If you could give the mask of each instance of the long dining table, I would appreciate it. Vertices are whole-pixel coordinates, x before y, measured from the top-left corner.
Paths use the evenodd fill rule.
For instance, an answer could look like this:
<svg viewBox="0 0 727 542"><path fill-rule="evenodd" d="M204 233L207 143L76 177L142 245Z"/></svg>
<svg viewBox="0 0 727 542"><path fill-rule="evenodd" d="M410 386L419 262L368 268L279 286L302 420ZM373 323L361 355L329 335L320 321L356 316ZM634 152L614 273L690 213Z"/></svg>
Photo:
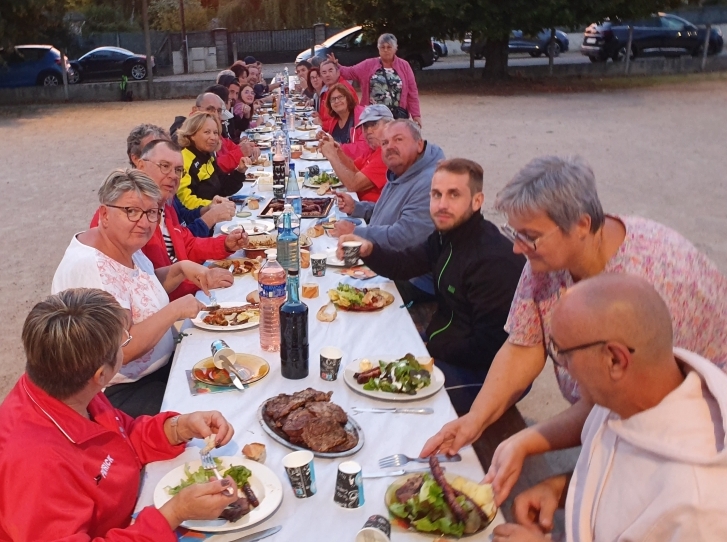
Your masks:
<svg viewBox="0 0 727 542"><path fill-rule="evenodd" d="M231 442L212 453L216 456L239 456L245 444L256 442L266 445L266 464L277 476L283 485L283 499L277 511L264 521L248 527L244 518L238 522L240 529L211 536L209 540L225 542L280 524L281 531L265 539L271 542L333 542L354 541L357 533L371 515L389 516L384 501L385 492L396 477L364 478L364 505L353 510L340 507L333 499L338 466L342 461L351 460L360 463L364 475L382 472L378 460L399 452L415 458L427 439L445 423L457 417L444 388L429 398L398 403L374 399L353 390L342 379L344 367L355 360L366 358L372 361L397 359L408 353L418 356L429 354L393 282L380 276L365 280L344 276L339 268L328 266L324 277L313 277L312 268L300 269L300 283L316 283L319 287L319 297L301 300L309 306L309 375L299 381L281 377L280 354L261 350L258 328L236 331L209 331L193 327L187 320L182 328L184 334L176 349L162 407L163 411L189 412L218 409L234 427L235 435ZM296 498L283 468L283 457L293 451L272 439L261 427L257 411L264 401L281 393L291 394L309 387L325 392L333 392L331 401L342 407L363 429L364 446L354 455L338 459L314 458L317 493L310 498ZM191 395L187 374L195 363L210 356L210 344L221 338L236 352L252 354L263 358L271 365L269 374L243 391ZM380 287L394 296L394 303L377 312L363 313L338 311L336 319L329 323L320 322L315 315L328 301L328 289L335 289L339 282L361 287ZM197 459L205 442L193 439L182 454L173 460L153 463L145 468L136 510L152 505L154 489L165 474L184 463ZM485 474L472 446L460 450L462 461L443 464L447 472L479 482ZM344 352L337 381L324 381L319 375L319 352L325 346L336 346ZM246 295L258 287L251 274L236 277L231 288L215 290L217 301L245 303ZM365 413L353 414L354 407L432 407L433 414ZM408 531L392 526L391 542L434 540L436 536ZM313 239L311 253L335 254L337 240L326 234ZM492 528L505 521L500 511L487 529L469 538L472 542L490 540ZM329 163L294 160L298 172L314 163L330 170ZM272 192L257 192L264 200L251 218L255 219L272 197ZM301 233L315 224L313 219L302 219ZM314 196L314 190L302 187L301 196ZM257 188L246 185L239 193L247 195ZM409 463L402 468L422 469L422 463ZM209 298L200 292L198 298L206 303ZM232 222L247 220L235 218Z"/></svg>

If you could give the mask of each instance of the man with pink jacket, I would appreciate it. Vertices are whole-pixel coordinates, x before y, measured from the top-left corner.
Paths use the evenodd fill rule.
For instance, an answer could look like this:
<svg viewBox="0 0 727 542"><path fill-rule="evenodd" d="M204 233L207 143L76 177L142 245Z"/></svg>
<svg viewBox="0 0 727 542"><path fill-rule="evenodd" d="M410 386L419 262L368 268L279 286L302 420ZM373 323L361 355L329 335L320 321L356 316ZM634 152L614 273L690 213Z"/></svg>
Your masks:
<svg viewBox="0 0 727 542"><path fill-rule="evenodd" d="M408 62L396 56L398 44L396 37L392 34L382 34L378 39L377 44L380 56L376 58L367 59L351 67L340 66L340 72L342 77L347 80L354 80L359 83L362 95L361 100L361 105L382 104L390 108L395 118L401 118L396 111L402 109L421 127L421 113L417 86L414 74ZM329 59L338 62L333 54L328 54Z"/></svg>
<svg viewBox="0 0 727 542"><path fill-rule="evenodd" d="M565 504L567 542L687 542L727 540L727 454L725 438L727 431L727 376L710 361L694 353L673 347L671 318L666 304L649 282L631 275L602 274L584 281L569 289L560 299L553 315L548 349L554 363L566 365L578 383L581 392L595 403L581 432L582 449L573 474L553 477L520 494L514 502L514 517L519 525L507 524L496 527L493 542L536 542L550 540L543 535L552 529L555 509ZM548 421L530 428L546 440L577 439L577 429ZM498 453L518 453L505 448Z"/></svg>

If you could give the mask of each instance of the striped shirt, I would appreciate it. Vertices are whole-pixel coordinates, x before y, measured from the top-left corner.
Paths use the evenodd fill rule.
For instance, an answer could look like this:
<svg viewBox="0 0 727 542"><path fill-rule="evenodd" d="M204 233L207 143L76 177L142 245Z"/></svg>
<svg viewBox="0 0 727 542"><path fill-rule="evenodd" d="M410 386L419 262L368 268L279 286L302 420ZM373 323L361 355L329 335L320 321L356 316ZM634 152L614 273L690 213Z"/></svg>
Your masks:
<svg viewBox="0 0 727 542"><path fill-rule="evenodd" d="M175 252L173 244L165 221L165 214L163 209L160 218L160 224L162 235L167 253L172 263L176 263L178 261Z"/></svg>

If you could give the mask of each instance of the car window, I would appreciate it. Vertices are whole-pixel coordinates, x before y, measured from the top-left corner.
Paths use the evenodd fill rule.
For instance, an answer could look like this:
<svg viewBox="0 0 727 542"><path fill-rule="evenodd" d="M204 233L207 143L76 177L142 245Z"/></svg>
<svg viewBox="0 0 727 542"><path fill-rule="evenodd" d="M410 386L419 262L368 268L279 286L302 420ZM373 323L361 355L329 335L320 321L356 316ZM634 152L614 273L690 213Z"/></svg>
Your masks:
<svg viewBox="0 0 727 542"><path fill-rule="evenodd" d="M119 52L113 51L109 53L109 58L113 60L121 60L126 59L128 55Z"/></svg>
<svg viewBox="0 0 727 542"><path fill-rule="evenodd" d="M108 51L98 51L88 55L88 57L86 58L93 60L107 60L111 58L111 53Z"/></svg>
<svg viewBox="0 0 727 542"><path fill-rule="evenodd" d="M683 30L684 26L683 22L676 19L673 19L669 17L660 17L661 27L672 30Z"/></svg>
<svg viewBox="0 0 727 542"><path fill-rule="evenodd" d="M19 55L22 60L29 62L33 62L41 60L47 54L48 50L39 48L18 48L17 50Z"/></svg>

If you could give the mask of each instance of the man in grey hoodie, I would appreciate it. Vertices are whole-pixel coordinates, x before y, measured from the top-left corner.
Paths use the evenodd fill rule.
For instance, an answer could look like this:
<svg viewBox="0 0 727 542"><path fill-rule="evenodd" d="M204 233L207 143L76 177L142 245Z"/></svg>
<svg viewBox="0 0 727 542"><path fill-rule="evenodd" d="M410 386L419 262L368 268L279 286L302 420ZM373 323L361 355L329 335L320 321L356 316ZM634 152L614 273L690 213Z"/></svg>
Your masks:
<svg viewBox="0 0 727 542"><path fill-rule="evenodd" d="M381 144L383 160L388 169L387 182L377 202L358 202L345 192L337 195L339 209L353 217L367 220L368 226L354 226L352 222L341 220L335 225L335 231L338 236L349 233L353 233L386 250L402 250L408 247L424 243L434 228L429 209L431 182L437 163L445 158L441 148L422 139L419 127L409 119L400 119L387 124ZM434 291L431 275L411 279L411 284L420 291L433 296ZM401 291L405 301L427 298L415 290L411 292Z"/></svg>

